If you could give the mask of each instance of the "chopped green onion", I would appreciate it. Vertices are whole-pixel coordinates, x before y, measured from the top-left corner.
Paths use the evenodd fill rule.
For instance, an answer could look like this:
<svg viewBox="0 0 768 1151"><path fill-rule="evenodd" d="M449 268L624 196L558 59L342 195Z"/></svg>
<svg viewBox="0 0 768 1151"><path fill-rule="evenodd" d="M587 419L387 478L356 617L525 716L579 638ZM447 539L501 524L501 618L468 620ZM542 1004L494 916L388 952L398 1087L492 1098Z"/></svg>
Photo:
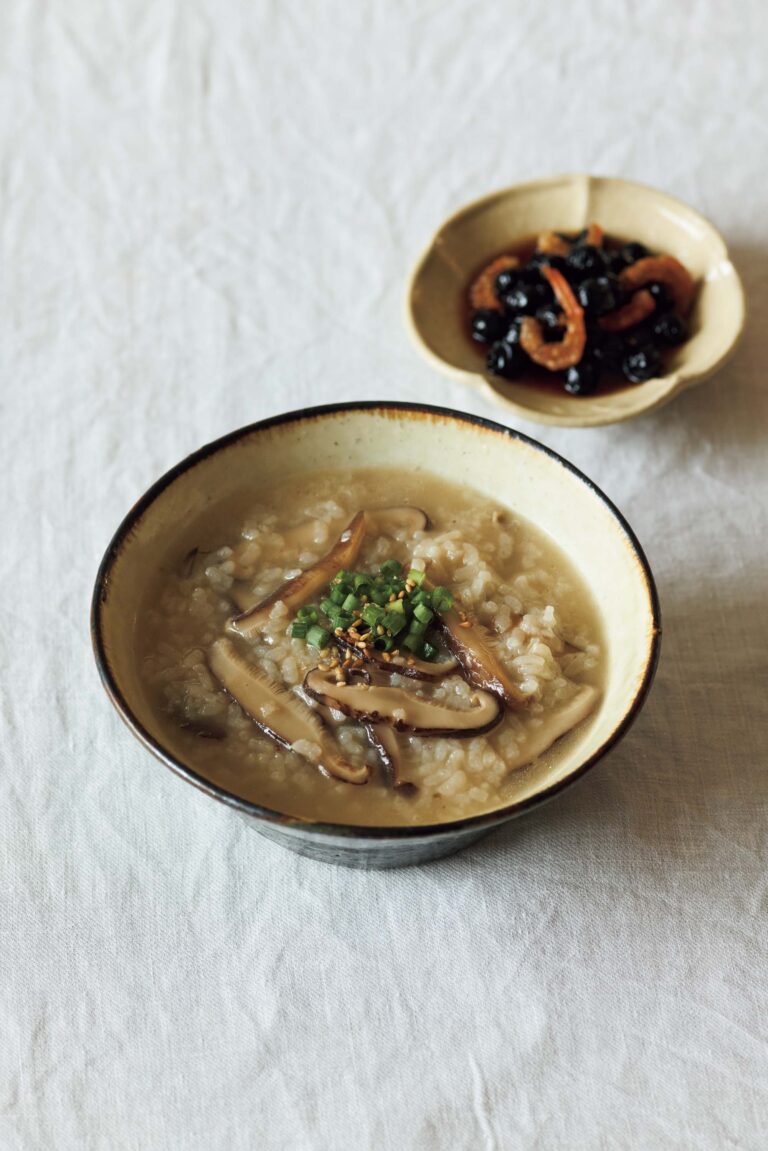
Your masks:
<svg viewBox="0 0 768 1151"><path fill-rule="evenodd" d="M306 642L317 648L321 649L326 647L330 641L331 635L330 631L317 625L312 625L306 633Z"/></svg>
<svg viewBox="0 0 768 1151"><path fill-rule="evenodd" d="M383 608L374 603L370 603L364 606L361 614L364 622L369 625L374 627L380 624L385 613Z"/></svg>
<svg viewBox="0 0 768 1151"><path fill-rule="evenodd" d="M435 587L432 592L432 605L435 610L439 612L444 612L450 610L454 604L454 597L445 587Z"/></svg>
<svg viewBox="0 0 768 1151"><path fill-rule="evenodd" d="M409 631L409 635L414 635L423 636L427 629L427 624L416 619L413 619L410 624Z"/></svg>
<svg viewBox="0 0 768 1151"><path fill-rule="evenodd" d="M393 612L387 611L384 615L382 623L386 630L395 635L405 628L407 622L404 615Z"/></svg>
<svg viewBox="0 0 768 1151"><path fill-rule="evenodd" d="M334 627L347 627L353 620L351 613L344 612L340 607L334 605L325 613Z"/></svg>
<svg viewBox="0 0 768 1151"><path fill-rule="evenodd" d="M425 572L415 568L405 568L396 559L384 561L375 574L341 569L331 581L319 605L307 604L298 609L290 634L295 638L303 638L314 646L322 648L331 642L333 630L347 631L352 625L364 625L372 629L370 640L381 650L389 652L399 645L401 634L403 647L417 655L427 652L426 658L434 658L437 653L435 645L424 638L437 613L448 611L454 604L454 597L445 586L427 590ZM383 627L385 634L378 636L374 633Z"/></svg>

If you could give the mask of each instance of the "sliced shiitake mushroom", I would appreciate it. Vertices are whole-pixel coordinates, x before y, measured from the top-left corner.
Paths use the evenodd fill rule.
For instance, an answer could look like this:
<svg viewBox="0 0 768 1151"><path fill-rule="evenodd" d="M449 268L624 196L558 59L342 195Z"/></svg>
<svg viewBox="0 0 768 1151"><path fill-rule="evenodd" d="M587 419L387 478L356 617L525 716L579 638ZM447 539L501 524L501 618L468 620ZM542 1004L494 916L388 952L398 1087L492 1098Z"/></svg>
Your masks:
<svg viewBox="0 0 768 1151"><path fill-rule="evenodd" d="M397 674L412 678L430 681L439 680L456 671L459 665L455 656L446 653L443 657L432 662L419 659L414 656L407 657L390 655L370 646L359 648L355 642L342 635L334 637L339 648L360 659L375 666L377 670L390 675Z"/></svg>
<svg viewBox="0 0 768 1151"><path fill-rule="evenodd" d="M436 617L435 623L445 645L456 658L467 679L477 687L500 695L509 708L518 708L527 705L530 701L510 677L491 645L489 632L480 623L465 618L454 607ZM445 567L439 562L432 562L430 569L431 575L442 583L450 582ZM430 579L425 581L423 586L429 590L434 590L434 581Z"/></svg>
<svg viewBox="0 0 768 1151"><path fill-rule="evenodd" d="M496 693L479 690L475 692L472 708L456 709L423 698L410 691L375 684L338 682L332 671L317 669L311 670L305 677L304 688L312 697L329 706L365 723L386 723L400 731L415 732L424 735L473 735L489 730L498 723L503 713L499 698Z"/></svg>
<svg viewBox="0 0 768 1151"><path fill-rule="evenodd" d="M429 527L428 517L422 509L409 506L395 506L358 512L331 551L299 575L283 584L266 598L254 604L252 592L242 584L234 584L229 593L241 612L228 623L231 629L248 638L253 638L263 629L275 604L281 600L292 613L324 589L339 569L351 567L355 563L366 535L371 533L392 534L403 530L412 533ZM316 520L286 530L284 537L291 548L305 546L316 530Z"/></svg>
<svg viewBox="0 0 768 1151"><path fill-rule="evenodd" d="M529 699L513 681L503 666L499 657L492 649L488 632L477 621L463 620L454 608L440 615L438 623L445 644L456 657L468 679L474 684L484 690L497 693L511 709L527 705Z"/></svg>
<svg viewBox="0 0 768 1151"><path fill-rule="evenodd" d="M289 612L293 613L327 585L340 568L350 567L356 560L366 534L366 512L358 512L341 536L334 548L316 563L296 577L283 584L267 597L248 610L230 620L228 625L231 629L248 638L256 637L265 627L271 611L278 602L283 602Z"/></svg>
<svg viewBox="0 0 768 1151"><path fill-rule="evenodd" d="M545 713L543 724L534 730L517 755L507 762L510 771L527 765L546 752L559 739L570 731L590 715L594 710L600 697L599 690L590 685L582 685L574 696L564 704L554 707Z"/></svg>
<svg viewBox="0 0 768 1151"><path fill-rule="evenodd" d="M423 510L417 507L404 505L375 509L368 509L366 513L371 533L378 533L392 536L399 531L405 531L411 533L427 530L430 525L428 516Z"/></svg>
<svg viewBox="0 0 768 1151"><path fill-rule="evenodd" d="M321 521L313 518L279 532L283 542L282 550L287 561L292 556L298 557L303 553L313 550L317 546L316 538ZM230 597L241 613L247 613L260 602L260 598L255 595L252 589L253 578L249 581L242 577L242 572L234 571L236 579L229 591Z"/></svg>
<svg viewBox="0 0 768 1151"><path fill-rule="evenodd" d="M403 795L414 795L419 790L417 785L403 778L402 773L402 749L396 732L388 723L363 723L370 742L391 774L393 788Z"/></svg>
<svg viewBox="0 0 768 1151"><path fill-rule="evenodd" d="M368 781L371 772L367 764L353 765L344 758L318 717L299 697L246 661L236 650L231 640L222 637L211 646L208 659L210 669L215 677L259 728L279 743L308 759L326 775L349 783L362 784Z"/></svg>

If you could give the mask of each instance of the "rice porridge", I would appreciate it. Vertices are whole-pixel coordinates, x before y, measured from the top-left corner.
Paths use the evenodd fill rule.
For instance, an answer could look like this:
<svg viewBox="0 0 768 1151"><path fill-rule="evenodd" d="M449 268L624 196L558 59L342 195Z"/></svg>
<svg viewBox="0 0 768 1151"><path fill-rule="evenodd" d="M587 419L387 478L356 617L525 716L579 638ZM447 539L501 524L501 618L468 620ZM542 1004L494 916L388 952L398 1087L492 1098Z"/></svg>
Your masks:
<svg viewBox="0 0 768 1151"><path fill-rule="evenodd" d="M171 747L202 776L240 797L300 818L364 825L409 825L451 821L502 806L510 774L558 757L576 727L589 723L599 703L606 651L596 606L576 569L546 535L505 506L425 473L370 469L294 475L187 529L183 548L150 586L137 627L144 680Z"/></svg>

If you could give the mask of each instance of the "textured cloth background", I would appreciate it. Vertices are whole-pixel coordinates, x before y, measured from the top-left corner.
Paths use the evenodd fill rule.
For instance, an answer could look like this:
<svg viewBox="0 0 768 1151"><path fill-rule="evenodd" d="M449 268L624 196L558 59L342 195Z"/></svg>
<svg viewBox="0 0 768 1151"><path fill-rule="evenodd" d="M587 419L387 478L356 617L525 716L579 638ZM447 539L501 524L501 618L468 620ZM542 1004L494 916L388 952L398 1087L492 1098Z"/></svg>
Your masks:
<svg viewBox="0 0 768 1151"><path fill-rule="evenodd" d="M103 3L8 0L0 6L0 335L3 547L0 551L2 770L0 778L0 1146L5 1151L288 1151L765 1148L768 1129L766 559L768 499L764 309L768 303L767 8L759 2L463 2L247 3L242 0L113 0ZM586 432L520 426L588 471L631 519L657 575L666 621L660 672L644 714L621 748L560 800L452 860L404 873L356 874L304 861L274 847L153 761L124 730L97 682L87 632L90 587L105 544L131 502L163 471L200 444L251 420L316 402L378 398L422 400L505 418L475 392L441 379L409 346L400 313L410 263L443 217L469 198L522 178L571 169L623 175L663 186L711 216L726 234L748 290L752 321L738 356L717 378L642 421Z"/></svg>

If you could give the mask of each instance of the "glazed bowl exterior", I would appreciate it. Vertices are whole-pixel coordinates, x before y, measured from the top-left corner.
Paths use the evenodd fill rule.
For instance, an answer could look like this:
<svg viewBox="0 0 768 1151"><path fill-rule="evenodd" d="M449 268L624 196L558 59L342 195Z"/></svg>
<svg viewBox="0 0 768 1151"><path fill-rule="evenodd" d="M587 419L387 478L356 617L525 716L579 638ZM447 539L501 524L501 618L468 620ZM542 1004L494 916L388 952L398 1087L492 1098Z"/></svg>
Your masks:
<svg viewBox="0 0 768 1151"><path fill-rule="evenodd" d="M440 226L414 268L406 294L406 322L417 346L438 369L482 390L510 413L540 423L567 426L593 426L626 420L660 407L688 387L711 376L732 355L745 325L744 292L721 235L703 216L684 203L656 189L622 179L575 174L518 184L479 199L459 210ZM614 391L578 397L557 390L504 381L485 372L484 351L469 340L464 319L467 286L478 270L514 242L549 229L576 232L596 220L609 235L642 241L649 249L674 255L687 267L699 284L691 318L691 337L668 357L664 376Z"/></svg>
<svg viewBox="0 0 768 1151"><path fill-rule="evenodd" d="M660 614L653 578L639 544L619 512L589 480L559 456L518 432L482 419L444 409L393 403L332 405L290 413L243 428L195 452L157 481L126 516L103 557L95 584L91 620L95 656L104 687L129 729L157 758L204 793L241 813L261 834L290 849L316 859L358 867L391 867L424 862L453 852L558 793L592 767L624 735L641 708L653 678L660 646ZM250 802L209 781L172 741L145 686L136 640L148 588L160 568L179 563L197 519L263 488L284 475L334 468L377 467L418 469L470 487L536 523L567 553L598 602L608 648L605 692L595 718L552 765L514 774L504 806L454 822L413 827L371 827L317 823Z"/></svg>

